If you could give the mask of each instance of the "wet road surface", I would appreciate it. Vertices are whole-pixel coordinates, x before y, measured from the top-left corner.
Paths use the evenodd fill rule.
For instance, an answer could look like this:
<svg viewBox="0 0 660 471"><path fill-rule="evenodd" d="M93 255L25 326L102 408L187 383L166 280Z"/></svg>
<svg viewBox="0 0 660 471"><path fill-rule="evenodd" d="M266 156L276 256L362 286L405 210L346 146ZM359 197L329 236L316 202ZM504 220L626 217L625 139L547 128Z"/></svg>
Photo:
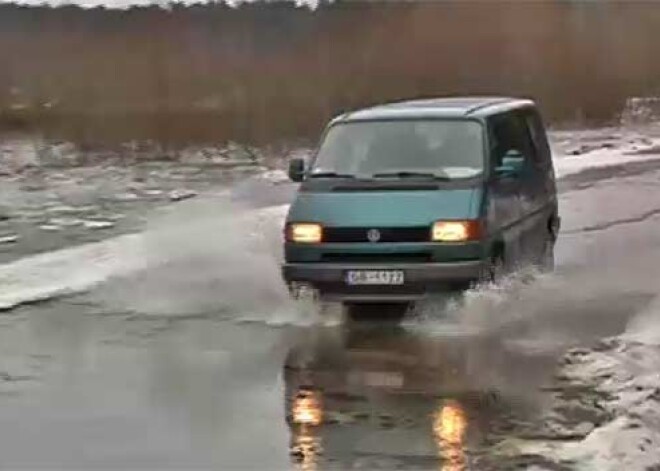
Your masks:
<svg viewBox="0 0 660 471"><path fill-rule="evenodd" d="M622 332L630 318L653 298L658 273L650 256L660 245L659 225L652 216L632 223L610 224L630 217L629 211L608 201L612 213L593 221L585 214L598 198L636 189L642 214L649 199L643 190L659 180L654 166L620 178L617 189L592 181L571 180L563 204L568 206L567 233L558 248L559 270L555 276L517 281L469 294L459 305L422 309L399 325L378 322L358 324L312 321L286 302L272 278L277 262L263 268L259 252L234 274L234 285L201 284L207 269L231 266L225 257L238 249L233 240L224 251L209 254L211 264L195 274L198 258L159 267L157 276L147 274L108 290L26 306L0 315L0 469L439 469L443 470L523 468L533 460L507 460L499 446L504 438L538 433L560 355L568 348ZM133 301L139 297L173 307L166 311ZM166 251L182 239L158 240L158 250ZM204 248L207 236L194 240Z"/></svg>
<svg viewBox="0 0 660 471"><path fill-rule="evenodd" d="M452 321L440 322L441 330L422 329L413 321L409 325L271 326L254 322L234 322L210 316L166 318L107 312L87 303L82 297L19 309L3 319L0 332L7 374L0 383L0 451L2 468L95 469L350 469L401 468L450 470L501 462L489 455L502 438L528 430L538 419L544 397L542 388L551 385L557 355L566 341L544 346L509 341L503 336L464 332L459 325L446 329ZM610 302L610 314L599 330L600 334L617 333L625 323L620 310ZM590 321L584 318L579 323L597 323L602 311L596 308ZM629 307L643 299L619 300L619 307ZM565 335L577 325L564 326ZM590 331L582 340L598 335ZM519 325L519 334L530 326Z"/></svg>

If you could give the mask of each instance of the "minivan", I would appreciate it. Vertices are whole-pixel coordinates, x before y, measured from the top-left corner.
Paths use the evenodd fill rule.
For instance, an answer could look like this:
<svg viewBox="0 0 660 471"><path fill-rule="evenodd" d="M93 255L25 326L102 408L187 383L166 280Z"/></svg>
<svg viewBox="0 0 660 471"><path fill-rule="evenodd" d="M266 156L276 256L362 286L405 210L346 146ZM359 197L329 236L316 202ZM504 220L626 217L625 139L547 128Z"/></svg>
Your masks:
<svg viewBox="0 0 660 471"><path fill-rule="evenodd" d="M439 292L461 290L526 265L535 265L545 270L554 268L554 248L560 225L553 165L545 128L534 101L510 98L457 97L418 100L386 104L343 114L330 122L314 155L309 160L299 159L290 160L289 177L301 185L286 218L283 276L293 295L311 291L323 301L338 301L349 307L369 303L410 303Z"/></svg>

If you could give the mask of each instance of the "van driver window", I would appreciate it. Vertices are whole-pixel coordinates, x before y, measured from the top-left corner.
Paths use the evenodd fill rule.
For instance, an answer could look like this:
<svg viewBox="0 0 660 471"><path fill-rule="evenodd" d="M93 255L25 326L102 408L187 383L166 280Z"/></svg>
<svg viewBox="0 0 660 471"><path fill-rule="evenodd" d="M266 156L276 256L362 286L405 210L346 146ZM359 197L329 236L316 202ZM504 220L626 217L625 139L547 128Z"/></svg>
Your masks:
<svg viewBox="0 0 660 471"><path fill-rule="evenodd" d="M534 152L533 144L526 123L519 115L510 113L505 115L501 115L494 118L491 123L491 138L492 142L491 149L493 161L495 166L501 165L504 155L511 150L515 150L519 152L524 156L526 160L533 158Z"/></svg>

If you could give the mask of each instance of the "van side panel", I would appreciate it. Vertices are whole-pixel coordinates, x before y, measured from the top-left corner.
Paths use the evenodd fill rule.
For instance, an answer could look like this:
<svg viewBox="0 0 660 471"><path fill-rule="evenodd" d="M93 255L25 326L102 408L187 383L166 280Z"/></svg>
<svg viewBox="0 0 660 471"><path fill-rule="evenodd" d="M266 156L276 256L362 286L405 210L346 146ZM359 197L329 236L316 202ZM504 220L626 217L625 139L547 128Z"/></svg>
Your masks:
<svg viewBox="0 0 660 471"><path fill-rule="evenodd" d="M488 138L489 174L486 203L486 222L491 252L495 246L502 245L504 250L504 256L507 262L512 265L522 258L523 254L522 240L523 236L521 198L522 181L517 178L501 178L495 175L495 169L499 164L499 158L496 154L502 143L498 143L494 131L494 120L506 117L508 113L488 118Z"/></svg>
<svg viewBox="0 0 660 471"><path fill-rule="evenodd" d="M534 260L543 251L549 237L555 237L551 230L552 222L557 216L557 208L556 187L550 149L542 122L539 113L533 108L521 110L520 115L524 121L532 146L532 157L523 186L523 210L525 214L526 239L526 260Z"/></svg>
<svg viewBox="0 0 660 471"><path fill-rule="evenodd" d="M532 106L521 109L509 111L489 118L489 151L492 176L489 186L490 195L488 219L494 239L499 238L505 245L505 258L512 267L538 261L549 236L552 223L557 217L557 204L555 183L550 150L544 128L538 112ZM521 176L514 178L496 177L493 172L503 152L515 150L523 154L526 162Z"/></svg>

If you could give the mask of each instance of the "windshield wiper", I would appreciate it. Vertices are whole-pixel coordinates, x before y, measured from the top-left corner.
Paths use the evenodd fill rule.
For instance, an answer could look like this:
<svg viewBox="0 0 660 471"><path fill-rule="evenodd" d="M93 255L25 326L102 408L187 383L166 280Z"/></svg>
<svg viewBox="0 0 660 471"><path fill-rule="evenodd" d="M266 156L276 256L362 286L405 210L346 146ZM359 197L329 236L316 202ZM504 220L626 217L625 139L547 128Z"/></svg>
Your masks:
<svg viewBox="0 0 660 471"><path fill-rule="evenodd" d="M329 171L327 172L321 172L313 173L309 174L309 178L339 178L354 179L357 177L354 175L350 174L346 174Z"/></svg>
<svg viewBox="0 0 660 471"><path fill-rule="evenodd" d="M439 175L429 172L400 171L398 172L389 172L377 173L372 175L373 178L428 178L436 180L451 180L450 178L445 176Z"/></svg>

